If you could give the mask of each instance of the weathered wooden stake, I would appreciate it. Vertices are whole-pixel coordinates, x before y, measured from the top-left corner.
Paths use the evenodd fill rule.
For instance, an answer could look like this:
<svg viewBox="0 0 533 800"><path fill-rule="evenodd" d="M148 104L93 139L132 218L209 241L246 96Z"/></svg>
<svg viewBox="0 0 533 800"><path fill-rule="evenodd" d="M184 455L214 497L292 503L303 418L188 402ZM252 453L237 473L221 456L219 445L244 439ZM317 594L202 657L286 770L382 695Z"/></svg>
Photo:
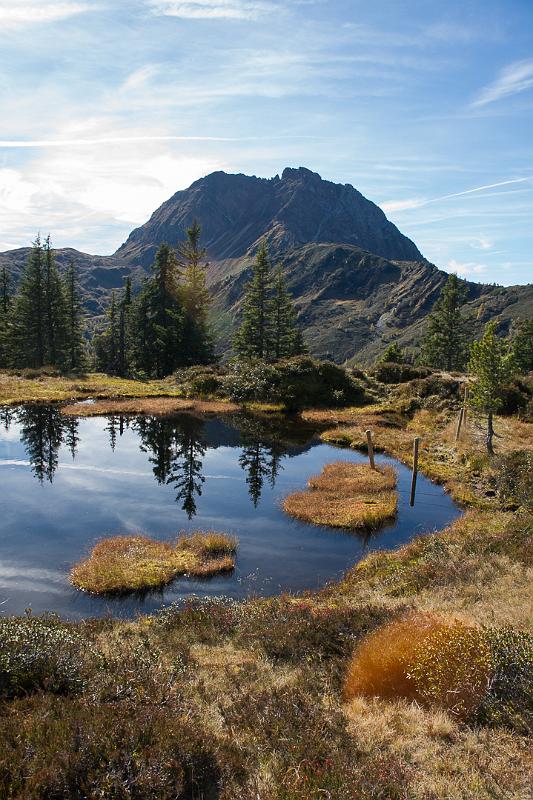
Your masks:
<svg viewBox="0 0 533 800"><path fill-rule="evenodd" d="M419 444L420 440L418 436L414 439L413 454L413 465L411 485L410 498L410 507L414 506L415 500L416 483L417 479L418 465L418 460Z"/></svg>
<svg viewBox="0 0 533 800"><path fill-rule="evenodd" d="M370 430L366 430L366 435L368 447L368 451L371 470L375 470L374 450L372 437L372 433Z"/></svg>
<svg viewBox="0 0 533 800"><path fill-rule="evenodd" d="M463 427L467 428L466 427L467 418L468 398L469 393L468 386L469 385L465 384L464 393L464 406L463 423Z"/></svg>
<svg viewBox="0 0 533 800"><path fill-rule="evenodd" d="M464 412L465 414L464 408L461 408L459 414L457 422L456 430L455 435L455 442L457 443L460 433L464 417Z"/></svg>

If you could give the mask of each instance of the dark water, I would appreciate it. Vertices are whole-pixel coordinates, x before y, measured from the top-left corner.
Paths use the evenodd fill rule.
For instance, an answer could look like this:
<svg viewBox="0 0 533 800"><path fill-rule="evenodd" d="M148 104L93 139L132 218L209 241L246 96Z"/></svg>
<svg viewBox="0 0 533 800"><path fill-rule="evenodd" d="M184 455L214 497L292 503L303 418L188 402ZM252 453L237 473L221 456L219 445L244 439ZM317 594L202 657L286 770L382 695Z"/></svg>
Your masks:
<svg viewBox="0 0 533 800"><path fill-rule="evenodd" d="M322 444L314 434L292 423L261 423L244 417L202 421L183 416L170 419L107 417L74 420L62 417L57 406L37 406L0 410L0 614L51 611L73 618L111 614L129 616L155 609L191 594L226 595L237 598L317 588L340 575L370 550L391 548L410 540L416 534L442 528L461 513L443 489L419 475L415 509L408 507L409 471L398 462L399 513L396 521L370 537L306 525L293 520L282 512L279 504L285 494L300 488L328 462L341 459L356 462L365 460L363 454ZM162 592L144 598L96 599L70 588L67 577L70 566L84 556L101 536L139 531L163 539L173 539L180 530L215 529L237 534L239 541L237 567L232 575L202 581L180 578ZM393 459L377 456L379 463L393 463Z"/></svg>

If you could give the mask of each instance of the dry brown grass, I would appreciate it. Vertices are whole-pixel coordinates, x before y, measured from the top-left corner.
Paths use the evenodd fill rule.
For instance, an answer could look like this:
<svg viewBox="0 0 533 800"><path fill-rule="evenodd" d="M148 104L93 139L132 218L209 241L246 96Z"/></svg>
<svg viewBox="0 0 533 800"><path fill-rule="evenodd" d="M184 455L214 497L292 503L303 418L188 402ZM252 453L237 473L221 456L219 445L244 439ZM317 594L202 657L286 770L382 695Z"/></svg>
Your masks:
<svg viewBox="0 0 533 800"><path fill-rule="evenodd" d="M463 622L428 613L416 612L382 627L368 636L359 644L349 665L344 686L344 696L346 700L359 696L380 698L384 700L406 699L443 708L458 718L468 718L477 708L486 694L492 670L491 653L480 630Z"/></svg>
<svg viewBox="0 0 533 800"><path fill-rule="evenodd" d="M341 528L374 530L387 520L395 516L397 509L397 495L393 490L396 484L396 475L393 469L389 467L372 470L366 465L338 462L326 466L321 475L311 478L308 483L310 489L288 495L283 502L284 511L297 519L315 524Z"/></svg>
<svg viewBox="0 0 533 800"><path fill-rule="evenodd" d="M205 577L222 572L231 571L234 567L234 555L237 545L236 539L220 533L210 532L197 532L191 536L181 535L175 543L157 541L141 535L111 537L97 543L88 558L75 565L70 573L70 581L77 588L95 594L113 594L157 589L169 583L179 575L193 575L197 577Z"/></svg>
<svg viewBox="0 0 533 800"><path fill-rule="evenodd" d="M80 402L64 405L61 410L62 414L83 417L89 417L114 414L151 415L156 416L167 416L182 413L189 413L201 415L208 414L223 414L237 411L239 407L232 403L221 401L186 400L172 397L155 397L153 398L137 398L117 400L96 400L90 403L86 402Z"/></svg>

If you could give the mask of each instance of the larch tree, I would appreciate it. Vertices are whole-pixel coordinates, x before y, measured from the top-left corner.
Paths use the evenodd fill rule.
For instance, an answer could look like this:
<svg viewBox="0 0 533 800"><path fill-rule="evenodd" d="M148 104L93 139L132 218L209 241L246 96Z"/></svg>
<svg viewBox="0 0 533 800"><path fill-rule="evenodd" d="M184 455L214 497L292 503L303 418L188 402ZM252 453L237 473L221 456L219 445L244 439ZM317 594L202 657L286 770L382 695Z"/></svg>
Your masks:
<svg viewBox="0 0 533 800"><path fill-rule="evenodd" d="M201 227L195 219L191 226L186 229L186 240L178 246L178 265L182 278L181 292L184 315L183 322L183 359L185 364L209 364L214 360L213 345L213 339L208 322L208 317L210 298L206 283L206 272L208 265L205 259L206 250L200 246Z"/></svg>
<svg viewBox="0 0 533 800"><path fill-rule="evenodd" d="M124 291L119 307L119 323L118 344L117 367L117 374L122 377L128 374L130 366L130 352L131 348L130 335L131 312L132 298L131 279L128 275L126 279Z"/></svg>
<svg viewBox="0 0 533 800"><path fill-rule="evenodd" d="M426 333L422 345L421 361L426 365L440 369L463 371L468 361L469 337L469 325L461 313L461 309L465 302L467 293L466 286L453 273L448 279L428 318Z"/></svg>
<svg viewBox="0 0 533 800"><path fill-rule="evenodd" d="M487 450L490 455L494 455L493 439L495 434L493 423L494 415L502 403L502 393L505 385L509 380L513 371L513 361L508 342L496 335L496 322L489 322L486 327L482 338L472 344L469 365L469 371L475 376L475 381L470 393L470 402L473 407L487 416L487 431L486 440Z"/></svg>
<svg viewBox="0 0 533 800"><path fill-rule="evenodd" d="M50 235L48 235L43 245L44 259L44 287L45 309L44 317L45 323L46 347L46 360L49 364L62 366L65 360L65 351L67 347L67 307L65 293L65 288L58 271L51 243Z"/></svg>

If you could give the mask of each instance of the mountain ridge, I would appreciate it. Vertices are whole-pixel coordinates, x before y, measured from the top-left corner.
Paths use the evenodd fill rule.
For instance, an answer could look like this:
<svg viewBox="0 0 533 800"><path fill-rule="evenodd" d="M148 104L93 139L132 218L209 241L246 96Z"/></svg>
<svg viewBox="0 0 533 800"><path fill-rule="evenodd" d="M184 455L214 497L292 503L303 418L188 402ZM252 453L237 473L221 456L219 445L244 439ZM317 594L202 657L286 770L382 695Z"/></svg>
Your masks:
<svg viewBox="0 0 533 800"><path fill-rule="evenodd" d="M178 191L159 207L145 224L135 229L112 256L94 256L67 247L55 251L59 268L64 269L73 259L77 265L86 309L97 319L105 312L111 292L121 288L127 275L138 285L145 274L160 243L177 244L184 236L184 230L196 217L202 226L202 239L209 261L207 280L213 296L212 318L219 337L221 354L229 353L231 335L239 319L244 288L259 241L267 240L273 260L281 260L312 355L341 362L370 361L392 340L416 349L426 318L448 275L426 260L415 245L388 220L382 210L349 184L334 184L305 168L287 168L279 175L269 179L217 171L195 181L188 189ZM466 281L468 300L465 308L477 332L488 319L496 318L505 332L514 318L533 315L533 286L498 287ZM6 265L18 279L31 248L21 248L0 253L0 267Z"/></svg>

